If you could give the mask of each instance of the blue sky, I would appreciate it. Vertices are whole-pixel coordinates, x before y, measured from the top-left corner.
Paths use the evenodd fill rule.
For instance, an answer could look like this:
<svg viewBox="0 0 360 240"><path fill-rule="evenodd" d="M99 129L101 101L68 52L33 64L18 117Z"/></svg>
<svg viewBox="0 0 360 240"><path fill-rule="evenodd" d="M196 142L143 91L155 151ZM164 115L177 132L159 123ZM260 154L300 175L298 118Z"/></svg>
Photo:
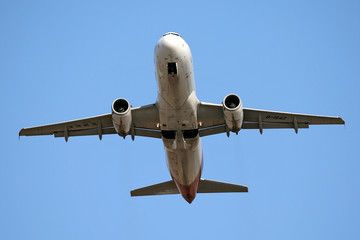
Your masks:
<svg viewBox="0 0 360 240"><path fill-rule="evenodd" d="M360 70L360 1L194 1L131 1L4 1L0 2L0 87L2 126L0 169L0 239L284 239L360 239L360 206L359 110ZM198 99L219 104L227 93L235 93L242 97L243 107L324 115L341 116L346 122L346 126L313 126L296 134L291 130L266 130L262 136L255 130L244 130L228 138L223 134L203 138L204 162L203 178L246 185L250 188L247 194L199 194L190 206L180 195L130 198L129 190L170 180L161 140L137 137L134 142L115 136L104 136L101 142L97 136L70 138L68 143L50 136L17 138L20 128L64 121L108 113L113 100L124 96L134 107L156 102L157 89L154 73L153 49L162 34L169 31L179 32L187 42L192 50Z"/></svg>

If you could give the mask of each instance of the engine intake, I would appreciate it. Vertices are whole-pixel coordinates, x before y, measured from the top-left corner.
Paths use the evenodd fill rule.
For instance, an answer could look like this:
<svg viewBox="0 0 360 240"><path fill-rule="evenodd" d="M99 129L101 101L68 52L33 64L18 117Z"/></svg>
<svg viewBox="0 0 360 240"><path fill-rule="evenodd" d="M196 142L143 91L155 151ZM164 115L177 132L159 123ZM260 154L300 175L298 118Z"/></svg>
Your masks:
<svg viewBox="0 0 360 240"><path fill-rule="evenodd" d="M117 132L120 136L124 137L129 134L131 128L132 118L131 111L131 107L129 103L129 102L125 99L120 98L115 100L112 104L112 118L113 124Z"/></svg>
<svg viewBox="0 0 360 240"><path fill-rule="evenodd" d="M229 94L224 98L223 102L224 116L225 122L229 130L233 132L238 133L238 132L241 128L243 120L243 112L241 99L235 94Z"/></svg>

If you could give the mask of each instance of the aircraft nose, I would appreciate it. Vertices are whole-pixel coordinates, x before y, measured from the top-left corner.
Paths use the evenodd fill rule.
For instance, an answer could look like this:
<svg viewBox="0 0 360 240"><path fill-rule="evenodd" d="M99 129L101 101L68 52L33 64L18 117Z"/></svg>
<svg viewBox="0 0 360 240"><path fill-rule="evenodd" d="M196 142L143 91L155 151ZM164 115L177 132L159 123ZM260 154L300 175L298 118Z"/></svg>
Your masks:
<svg viewBox="0 0 360 240"><path fill-rule="evenodd" d="M158 44L163 48L169 50L176 48L179 43L179 38L181 38L177 35L170 34L166 34L159 40Z"/></svg>
<svg viewBox="0 0 360 240"><path fill-rule="evenodd" d="M167 56L172 55L174 56L180 54L182 50L183 49L188 47L186 43L179 34L171 32L172 33L167 33L163 35L161 39L158 42L155 50L157 55Z"/></svg>
<svg viewBox="0 0 360 240"><path fill-rule="evenodd" d="M158 45L160 46L158 47L165 51L170 51L176 48L177 44L176 45L176 41L173 40L173 37L162 37L159 42Z"/></svg>

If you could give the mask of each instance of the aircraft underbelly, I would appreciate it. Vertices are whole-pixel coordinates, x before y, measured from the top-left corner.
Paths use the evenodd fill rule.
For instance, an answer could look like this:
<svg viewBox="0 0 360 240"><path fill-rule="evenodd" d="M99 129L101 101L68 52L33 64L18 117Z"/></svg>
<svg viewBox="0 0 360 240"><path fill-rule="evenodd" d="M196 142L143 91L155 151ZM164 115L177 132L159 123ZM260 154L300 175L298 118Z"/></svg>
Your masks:
<svg viewBox="0 0 360 240"><path fill-rule="evenodd" d="M202 168L202 150L201 141L199 137L197 145L194 149L185 149L182 147L175 150L170 149L166 149L167 161L167 165L169 169L171 175L176 182L184 186L189 186L200 177L201 172Z"/></svg>
<svg viewBox="0 0 360 240"><path fill-rule="evenodd" d="M202 167L202 150L200 137L197 133L198 128L197 111L199 104L195 91L195 84L193 72L192 55L189 47L183 39L178 37L169 35L160 39L155 48L155 58L156 76L158 84L158 94L157 105L159 112L159 122L167 157L167 163L170 173L180 192L187 201L191 202L195 197L200 179ZM185 134L186 132L191 134Z"/></svg>

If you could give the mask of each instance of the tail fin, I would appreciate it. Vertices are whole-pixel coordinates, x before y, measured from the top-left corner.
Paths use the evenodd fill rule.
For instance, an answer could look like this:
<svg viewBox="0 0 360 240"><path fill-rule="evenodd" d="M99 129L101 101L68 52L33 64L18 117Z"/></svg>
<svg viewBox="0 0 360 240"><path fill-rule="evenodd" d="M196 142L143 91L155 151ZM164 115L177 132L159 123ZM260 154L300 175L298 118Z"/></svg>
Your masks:
<svg viewBox="0 0 360 240"><path fill-rule="evenodd" d="M198 188L197 193L214 193L237 192L248 192L248 187L246 186L220 182L210 180L200 179ZM179 194L179 191L176 186L173 180L169 181L137 189L131 191L131 196L137 196L156 195Z"/></svg>

